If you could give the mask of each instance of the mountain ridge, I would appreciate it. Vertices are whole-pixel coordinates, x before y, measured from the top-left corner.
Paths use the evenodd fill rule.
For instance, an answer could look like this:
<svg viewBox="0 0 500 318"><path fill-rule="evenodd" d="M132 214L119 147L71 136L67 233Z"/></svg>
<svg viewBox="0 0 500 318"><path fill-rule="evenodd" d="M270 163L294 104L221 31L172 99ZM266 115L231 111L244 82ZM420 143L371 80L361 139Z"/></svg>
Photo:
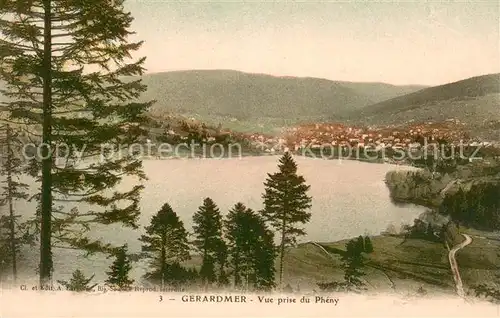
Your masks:
<svg viewBox="0 0 500 318"><path fill-rule="evenodd" d="M357 81L337 80L329 79L325 77L309 76L281 75L276 75L267 73L243 71L234 69L191 69L173 70L165 71L145 72L143 76L147 76L152 75L168 73L185 73L194 72L192 73L201 72L223 72L239 74L243 74L268 77L282 79L313 79L322 80L339 83L369 84L381 84L389 86L398 87L412 87L423 88L432 87L432 85L416 84L394 84L385 82L371 81Z"/></svg>
<svg viewBox="0 0 500 318"><path fill-rule="evenodd" d="M494 93L500 93L500 73L493 73L489 74L477 76L441 85L429 87L406 95L395 97L391 99L374 104L364 110L365 115L366 114L379 112L398 105L401 110L402 105L413 106L424 103L433 102L441 100L448 100L453 98L474 97L483 96ZM460 95L460 90L466 89Z"/></svg>
<svg viewBox="0 0 500 318"><path fill-rule="evenodd" d="M500 139L500 73L486 74L436 86L428 87L420 85L400 86L386 83L334 81L328 79L312 77L279 76L259 73L248 73L236 70L181 70L157 73L149 73L141 76L149 88L141 98L147 100L158 100L151 110L152 115L179 115L215 125L221 123L226 127L233 130L263 132L305 122L338 122L346 124L383 126L392 125L402 125L410 122L443 121L454 118L469 124L471 130L486 136L494 134L496 139Z"/></svg>
<svg viewBox="0 0 500 318"><path fill-rule="evenodd" d="M144 83L149 86L145 95L158 101L154 108L156 111L169 109L174 112L187 113L191 112L212 115L231 116L240 119L246 119L254 117L264 117L283 118L312 117L323 118L329 116L337 116L349 109L358 109L374 103L421 89L426 86L399 86L383 83L362 83L338 81L312 77L296 77L249 73L233 70L187 70L144 74Z"/></svg>
<svg viewBox="0 0 500 318"><path fill-rule="evenodd" d="M491 73L441 85L423 89L403 96L399 96L364 108L359 112L349 112L346 116L346 120L357 124L384 125L402 125L410 122L443 121L450 119L456 119L466 124L471 133L478 137L500 140L500 73Z"/></svg>

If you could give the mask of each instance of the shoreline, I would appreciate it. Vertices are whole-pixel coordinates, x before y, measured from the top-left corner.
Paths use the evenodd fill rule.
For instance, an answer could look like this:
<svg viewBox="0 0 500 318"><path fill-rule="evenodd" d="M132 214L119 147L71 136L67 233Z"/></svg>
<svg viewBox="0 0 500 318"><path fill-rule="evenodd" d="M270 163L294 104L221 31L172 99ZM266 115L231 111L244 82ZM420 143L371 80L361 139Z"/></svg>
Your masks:
<svg viewBox="0 0 500 318"><path fill-rule="evenodd" d="M207 159L211 160L232 159L239 159L253 157L280 157L285 153L261 153L257 154L253 153L243 153L242 155L230 157L231 156L212 156L214 157L200 155L200 156L195 155L193 156L149 156L141 158L141 160L146 161L176 160L192 160ZM348 157L349 158L326 158L310 156L294 152L290 152L293 156L312 159L317 159L333 161L333 160L342 161L356 161L364 163L377 164L385 164L405 167L414 168L418 168L406 162L402 163L398 161L391 161L387 162L382 160L369 160L365 159Z"/></svg>

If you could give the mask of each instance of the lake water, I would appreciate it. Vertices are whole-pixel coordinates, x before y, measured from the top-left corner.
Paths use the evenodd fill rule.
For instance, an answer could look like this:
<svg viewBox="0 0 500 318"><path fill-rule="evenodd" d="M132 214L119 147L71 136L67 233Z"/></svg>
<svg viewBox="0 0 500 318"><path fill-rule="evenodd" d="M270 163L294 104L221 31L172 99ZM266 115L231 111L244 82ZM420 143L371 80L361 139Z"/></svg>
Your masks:
<svg viewBox="0 0 500 318"><path fill-rule="evenodd" d="M268 174L276 171L279 157L274 156L248 157L238 159L200 159L154 160L144 161L144 170L150 180L146 181L141 203L142 214L140 220L141 228L136 231L129 229L115 228L93 233L115 244L128 243L131 251L136 252L140 251L140 243L136 240L144 231L144 226L148 225L152 215L156 213L163 204L168 202L178 214L188 230L192 231L192 216L205 197L211 197L218 205L224 215L236 202L242 202L247 206L256 210L262 208L263 183ZM295 157L300 173L311 186L310 194L313 198L311 213L312 219L305 227L307 234L301 241L335 241L365 234L375 235L386 229L389 224L399 225L403 223L411 223L425 208L411 205L402 207L391 203L388 190L384 183L384 177L387 171L398 169L410 169L406 167L384 164L375 164L346 160L327 160ZM79 252L65 249L53 249L54 257L55 279L67 279L75 269L80 268L88 275L95 273L97 281L103 279L111 261L101 256L83 257ZM34 270L37 266L38 256L35 249L27 249L25 253L25 260L21 263L22 273L20 281L36 278ZM148 264L143 262L136 263L132 275L137 281L144 273ZM18 212L27 212L34 211L34 204L18 204Z"/></svg>

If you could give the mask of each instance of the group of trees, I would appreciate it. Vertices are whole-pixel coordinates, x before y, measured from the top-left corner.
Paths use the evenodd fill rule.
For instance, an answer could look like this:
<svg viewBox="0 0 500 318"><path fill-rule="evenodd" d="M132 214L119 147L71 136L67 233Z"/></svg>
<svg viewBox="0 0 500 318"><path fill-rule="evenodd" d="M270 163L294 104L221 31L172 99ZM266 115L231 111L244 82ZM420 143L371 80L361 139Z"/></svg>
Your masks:
<svg viewBox="0 0 500 318"><path fill-rule="evenodd" d="M485 230L496 230L500 229L500 182L483 182L474 184L470 188L467 192L461 188L454 193L447 194L439 208L440 214L448 215L456 222L463 225Z"/></svg>
<svg viewBox="0 0 500 318"><path fill-rule="evenodd" d="M192 284L200 285L206 288L230 286L253 290L270 290L276 287L275 270L275 259L279 254L279 284L283 282L284 256L286 248L294 245L298 237L306 233L299 225L309 222L311 215L307 210L311 207L311 197L307 196L309 187L302 176L297 175L297 166L290 154L286 153L280 159L278 172L269 175L265 182L265 191L263 195L264 207L261 211L254 211L240 202L235 204L224 217L214 201L210 198L206 198L193 217L192 241L183 223L168 203L164 204L157 214L152 217L150 225L146 227L146 233L139 238L142 243L142 256L150 260L150 270L145 277L152 282L177 286ZM186 267L182 264L191 259L191 252L194 248L201 259L201 266L198 270ZM275 244L275 233L278 233L279 245Z"/></svg>
<svg viewBox="0 0 500 318"><path fill-rule="evenodd" d="M146 177L142 170L142 161L130 149L146 135L147 111L154 101L140 102L140 96L147 88L141 81L145 57L133 61L131 55L141 47L142 42L131 42L128 38L133 17L125 11L122 0L100 2L59 0L35 0L22 2L5 0L0 8L0 96L0 118L2 127L8 127L2 145L9 149L2 161L5 177L2 202L7 213L2 213L0 238L1 264L10 263L15 278L18 246L25 243L29 235L39 246L40 259L38 269L40 286L51 285L53 280L53 247L80 249L93 253L101 252L116 256L116 262L126 263L122 254L127 249L89 238L87 234L93 226L117 224L134 229L138 228L140 194L144 187L139 182ZM286 247L292 245L304 231L295 225L309 221L310 198L304 193L309 189L301 176L296 175L296 165L288 153L282 159L279 173L271 174L266 182L263 211L255 212L238 204L230 213L231 220L208 221L210 212L199 212L195 220L198 236L193 244L203 257L201 275L206 283L226 281L226 267L235 267L237 258L253 264L241 265L232 274L237 282L243 279L255 286L270 286L273 273L268 267L275 255L269 247L274 244L272 230L279 233L280 243L277 251L281 253L280 280L283 275L283 255ZM180 269L178 263L189 257L181 221L165 205L142 236L143 252L156 266L150 277L168 279L168 274ZM37 193L28 193L38 203L33 215L22 215L22 224L14 209L14 201L27 199L24 185L19 181L24 174L31 176L38 184ZM10 156L14 138L18 132L37 147L36 156ZM138 183L129 187L119 187L124 177L136 178ZM166 240L176 248L165 250L160 248ZM56 149L65 149L63 158L59 158ZM118 267L110 271L118 278ZM211 233L212 221L218 229ZM189 278L194 273L187 271L184 276ZM206 202L206 210L215 209ZM77 272L76 280L83 280Z"/></svg>
<svg viewBox="0 0 500 318"><path fill-rule="evenodd" d="M189 235L183 223L167 202L158 213L152 217L151 223L146 229L146 234L141 236L143 256L151 261L150 266L151 270L145 277L152 282L176 286L194 284L207 288L232 286L239 288L262 290L272 289L275 285L275 264L276 248L274 244L274 233L267 227L262 216L247 207L242 203L237 203L224 218L216 204L209 198L205 198L198 210L193 216L193 240L189 241ZM202 260L199 270L183 267L183 262L192 259L191 252L194 249Z"/></svg>
<svg viewBox="0 0 500 318"><path fill-rule="evenodd" d="M421 239L433 242L439 242L443 241L443 227L439 228L436 232L435 226L432 225L431 222L425 222L420 219L415 219L413 225L407 225L403 226L403 233L406 238L410 238Z"/></svg>
<svg viewBox="0 0 500 318"><path fill-rule="evenodd" d="M205 287L226 287L230 285L235 287L256 290L269 290L276 287L275 270L276 257L280 254L279 267L279 282L282 284L286 249L294 245L298 237L307 233L299 226L308 222L311 216L308 210L311 206L311 198L307 194L309 187L302 176L297 174L297 165L290 154L286 153L280 159L277 173L270 173L265 181L265 191L262 196L264 209L256 212L239 202L223 217L220 210L212 199L206 197L193 218L192 239L179 217L167 202L153 217L149 225L145 227L145 232L139 239L142 244L140 257L150 260L149 270L145 278L152 282L172 286L182 286L186 284L194 284ZM106 282L112 290L129 290L134 282L129 277L129 272L132 268L127 246L112 247L108 244L92 242L82 238L93 252L106 252L116 258L110 268ZM79 291L90 290L92 277L86 278L78 268L69 282L58 281L71 290ZM193 250L197 252L201 259L201 265L199 269L185 267L184 263L191 259ZM14 274L17 255L13 253L8 253L13 261ZM279 243L274 242L276 232ZM9 186L14 187L18 183L14 183ZM19 228L12 233L19 233ZM16 245L22 241L15 240ZM9 236L6 241L12 242Z"/></svg>
<svg viewBox="0 0 500 318"><path fill-rule="evenodd" d="M125 244L114 252L115 259L110 268L106 273L108 277L105 282L108 287L112 290L119 291L131 291L134 280L129 278L129 273L132 267L130 258L127 254L127 245ZM93 291L98 284L91 281L95 278L95 274L90 277L86 277L80 269L76 269L73 273L69 281L61 280L57 280L58 283L66 288L66 290L77 292L88 292Z"/></svg>

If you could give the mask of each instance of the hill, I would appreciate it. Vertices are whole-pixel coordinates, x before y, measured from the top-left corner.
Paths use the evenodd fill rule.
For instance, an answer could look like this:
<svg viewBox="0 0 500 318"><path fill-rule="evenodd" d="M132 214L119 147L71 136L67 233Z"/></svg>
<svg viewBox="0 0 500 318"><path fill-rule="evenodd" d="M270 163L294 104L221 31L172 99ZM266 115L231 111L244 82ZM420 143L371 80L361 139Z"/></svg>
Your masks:
<svg viewBox="0 0 500 318"><path fill-rule="evenodd" d="M406 95L397 97L363 108L361 112L350 112L346 117L355 122L384 125L403 124L408 122L437 121L443 121L451 118L455 118L469 125L470 129L477 134L490 135L497 135L500 128L500 112L498 108L500 97L500 74L491 74L475 77L452 83L423 89Z"/></svg>
<svg viewBox="0 0 500 318"><path fill-rule="evenodd" d="M366 275L362 277L369 291L407 293L414 293L421 287L433 294L453 294L453 280L449 271L449 266L447 262L447 252L442 244L416 239L403 239L405 237L380 235L371 237L375 252L367 256L364 271ZM341 257L345 250L345 246L348 240L343 240L337 242L312 244L308 243L299 245L288 253L285 258L287 262L285 266L286 274L292 286L299 285L303 288L314 288L314 283L326 283L334 281L342 281L344 273L341 264Z"/></svg>
<svg viewBox="0 0 500 318"><path fill-rule="evenodd" d="M144 83L148 85L148 90L144 97L158 100L152 111L159 112L168 111L181 114L196 114L208 116L231 117L241 121L258 118L301 119L319 119L338 115L348 110L358 109L391 98L413 92L423 87L419 86L397 86L381 83L357 83L333 81L319 78L279 77L261 74L252 74L229 70L191 70L148 74L144 76Z"/></svg>
<svg viewBox="0 0 500 318"><path fill-rule="evenodd" d="M365 274L362 278L369 293L377 292L394 293L406 296L423 296L417 291L421 289L429 296L449 296L455 294L455 286L448 259L448 251L442 243L413 238L406 238L402 235L383 234L371 237L374 249L374 253L366 255L363 271ZM345 252L345 247L348 239L335 242L314 242L302 243L288 250L284 258L284 285L289 284L293 289L302 293L307 293L313 290L319 291L317 283L328 283L334 281L342 281L344 274L341 257ZM457 255L460 271L466 288L478 284L491 282L495 275L497 262L500 256L496 251L500 243L497 238L486 238L480 239L474 234L473 244L460 251ZM201 259L195 255L186 265L201 268ZM280 265L277 261L276 268Z"/></svg>

